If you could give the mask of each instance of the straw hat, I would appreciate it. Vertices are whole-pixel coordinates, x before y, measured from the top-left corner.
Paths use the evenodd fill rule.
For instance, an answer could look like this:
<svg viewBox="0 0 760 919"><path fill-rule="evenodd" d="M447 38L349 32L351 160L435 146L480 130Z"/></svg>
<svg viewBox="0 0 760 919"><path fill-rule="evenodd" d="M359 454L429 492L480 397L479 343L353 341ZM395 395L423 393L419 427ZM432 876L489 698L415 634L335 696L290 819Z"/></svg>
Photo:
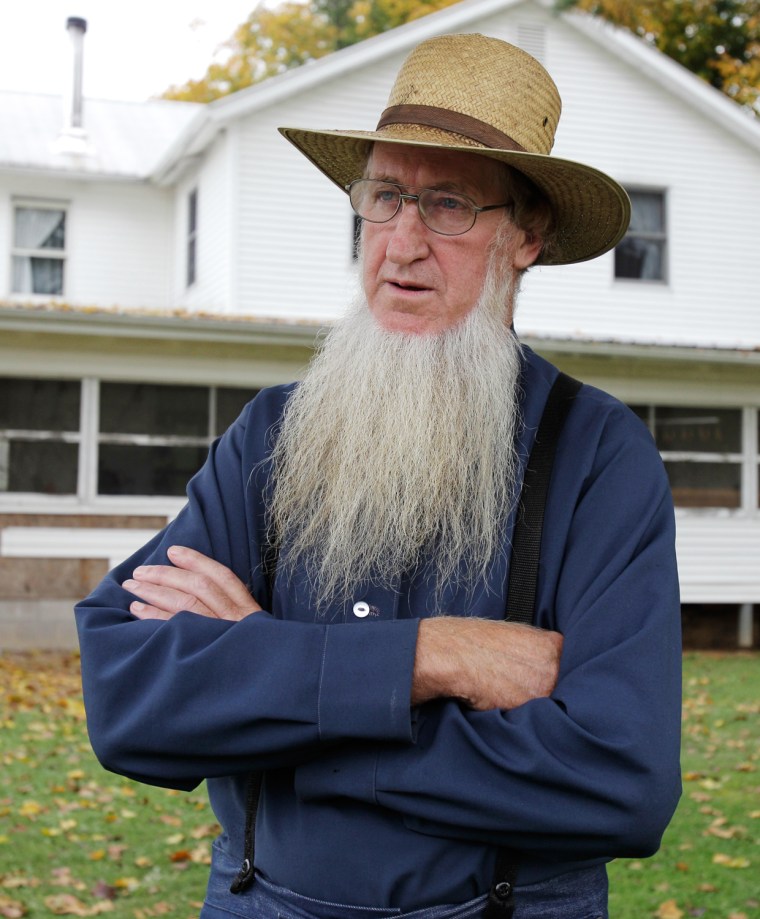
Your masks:
<svg viewBox="0 0 760 919"><path fill-rule="evenodd" d="M341 188L362 175L372 142L437 147L482 155L507 163L529 177L544 193L553 206L556 236L551 255L543 264L566 264L594 258L614 247L624 235L630 218L630 202L623 188L609 176L586 165L550 156L562 104L555 84L541 64L524 51L500 40L477 34L444 35L423 42L412 51L401 68L376 131L314 130L279 128L280 132Z"/></svg>

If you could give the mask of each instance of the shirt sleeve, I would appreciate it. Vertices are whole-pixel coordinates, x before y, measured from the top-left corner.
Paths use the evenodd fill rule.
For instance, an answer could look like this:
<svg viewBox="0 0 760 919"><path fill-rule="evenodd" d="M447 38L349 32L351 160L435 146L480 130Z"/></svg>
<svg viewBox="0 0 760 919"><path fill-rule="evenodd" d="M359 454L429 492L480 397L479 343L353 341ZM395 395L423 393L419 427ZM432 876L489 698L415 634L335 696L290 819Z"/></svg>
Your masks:
<svg viewBox="0 0 760 919"><path fill-rule="evenodd" d="M650 855L655 851L680 795L680 613L674 547L674 521L669 487L659 456L644 428L623 414L597 437L591 422L581 421L560 445L544 527L537 622L564 635L559 681L551 698L535 700L510 711L474 712L453 701L428 702L417 711L415 743L408 745L366 743L329 752L296 769L296 791L303 800L350 798L373 803L400 813L409 828L420 833L487 842L552 859Z"/></svg>
<svg viewBox="0 0 760 919"><path fill-rule="evenodd" d="M191 789L205 778L294 764L339 741L349 738L411 740L410 690L417 626L415 621L373 623L370 629L339 624L287 621L262 610L236 623L182 612L167 621L137 620L128 610L134 597L120 586L139 564L169 564L165 550L174 544L192 547L232 569L264 607L269 603L269 588L261 566L264 470L261 445L277 415L265 406L253 420L248 410L212 448L203 468L188 485L188 503L175 520L139 552L112 571L76 611L82 659L82 676L89 735L96 754L106 768L148 783ZM372 675L371 685L358 671L361 661ZM347 685L353 686L350 708L345 702Z"/></svg>

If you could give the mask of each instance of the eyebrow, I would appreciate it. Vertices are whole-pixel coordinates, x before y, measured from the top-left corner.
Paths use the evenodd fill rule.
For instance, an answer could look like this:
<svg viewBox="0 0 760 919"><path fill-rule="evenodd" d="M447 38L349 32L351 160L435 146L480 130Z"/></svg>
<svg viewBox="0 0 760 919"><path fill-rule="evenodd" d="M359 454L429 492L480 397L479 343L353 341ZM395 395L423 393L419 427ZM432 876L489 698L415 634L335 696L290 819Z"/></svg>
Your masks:
<svg viewBox="0 0 760 919"><path fill-rule="evenodd" d="M365 178L397 185L403 188L414 189L430 189L436 191L451 191L465 196L474 200L477 192L473 189L464 187L459 183L453 180L447 180L430 185L418 186L410 185L406 184L389 174L381 174L377 175L364 175Z"/></svg>

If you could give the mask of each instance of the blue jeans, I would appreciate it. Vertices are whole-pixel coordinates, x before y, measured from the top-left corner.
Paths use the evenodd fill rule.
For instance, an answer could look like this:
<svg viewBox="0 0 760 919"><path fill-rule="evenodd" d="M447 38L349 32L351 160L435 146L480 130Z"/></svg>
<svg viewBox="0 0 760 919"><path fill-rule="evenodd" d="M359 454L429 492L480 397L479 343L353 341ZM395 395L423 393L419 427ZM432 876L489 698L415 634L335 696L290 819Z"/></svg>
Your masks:
<svg viewBox="0 0 760 919"><path fill-rule="evenodd" d="M280 887L257 874L253 885L242 894L232 895L228 889L239 867L215 846L214 863L206 899L199 919L314 919L479 919L485 907L487 894L463 904L436 906L404 913L397 909L349 906L306 897ZM607 904L607 875L604 865L569 873L538 884L516 886L514 919L608 919Z"/></svg>

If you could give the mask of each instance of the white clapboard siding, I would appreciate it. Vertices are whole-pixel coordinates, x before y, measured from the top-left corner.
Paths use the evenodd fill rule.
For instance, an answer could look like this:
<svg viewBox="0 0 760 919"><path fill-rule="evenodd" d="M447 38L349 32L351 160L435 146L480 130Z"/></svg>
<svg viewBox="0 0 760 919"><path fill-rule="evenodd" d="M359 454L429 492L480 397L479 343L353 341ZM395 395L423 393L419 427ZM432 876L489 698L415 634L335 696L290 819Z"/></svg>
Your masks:
<svg viewBox="0 0 760 919"><path fill-rule="evenodd" d="M719 517L682 514L677 518L677 550L682 599L684 603L760 603L760 528L756 520L748 517Z"/></svg>
<svg viewBox="0 0 760 919"><path fill-rule="evenodd" d="M233 231L233 215L238 214L237 183L234 173L234 141L237 131L234 125L229 130L220 134L206 153L201 168L195 169L179 183L177 190L174 231L174 262L173 289L175 302L188 308L218 313L230 312L232 300L232 258L236 243ZM197 207L196 282L188 288L186 284L188 221L188 196L193 189L197 190L198 200Z"/></svg>
<svg viewBox="0 0 760 919"><path fill-rule="evenodd" d="M612 254L582 266L538 270L527 280L519 327L529 333L628 341L750 347L760 341L760 261L757 257L757 215L760 211L760 160L757 151L716 126L715 121L667 91L660 82L610 55L610 49L558 21L550 31L547 63L561 90L564 106L554 153L594 164L632 188L664 190L667 196L668 280L666 284L614 280Z"/></svg>
<svg viewBox="0 0 760 919"><path fill-rule="evenodd" d="M12 176L0 174L0 223L7 234L5 252L9 251L13 221L12 210L14 199L61 202L67 206L65 287L63 300L74 305L135 308L166 308L170 306L170 283L172 258L171 239L173 192L141 182L72 182L64 177L32 176ZM0 291L10 290L9 266L10 258L0 259Z"/></svg>
<svg viewBox="0 0 760 919"><path fill-rule="evenodd" d="M342 312L352 281L351 243L353 227L352 214L346 195L325 177L276 131L279 125L373 128L379 111L384 107L394 72L401 65L402 55L362 70L359 80L336 80L287 100L287 104L270 107L247 119L241 132L240 165L240 218L237 261L238 305L241 310L258 314L331 320Z"/></svg>

